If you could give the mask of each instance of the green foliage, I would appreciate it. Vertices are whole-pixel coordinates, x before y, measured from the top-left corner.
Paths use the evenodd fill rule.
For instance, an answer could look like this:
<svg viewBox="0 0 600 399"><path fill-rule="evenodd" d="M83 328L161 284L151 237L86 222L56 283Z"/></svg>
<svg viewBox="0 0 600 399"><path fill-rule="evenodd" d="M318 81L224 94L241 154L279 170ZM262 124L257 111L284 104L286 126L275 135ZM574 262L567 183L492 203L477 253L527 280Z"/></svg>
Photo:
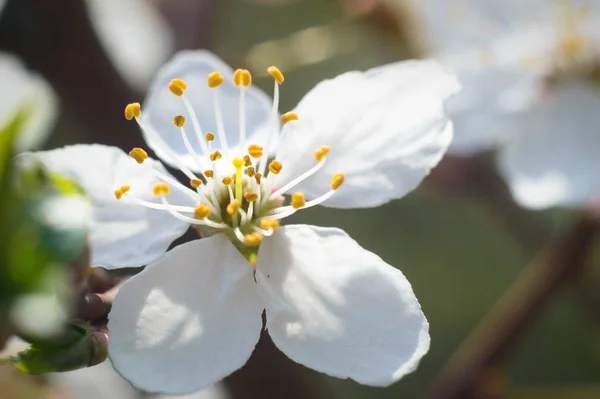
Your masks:
<svg viewBox="0 0 600 399"><path fill-rule="evenodd" d="M107 352L105 342L99 341L91 329L83 325L71 323L64 329L60 335L49 341L33 343L29 349L19 352L18 356L11 358L11 363L17 370L29 374L41 374L51 372L59 372L70 371L99 364L107 358Z"/></svg>
<svg viewBox="0 0 600 399"><path fill-rule="evenodd" d="M72 294L73 267L81 257L85 249L86 228L84 224L65 223L73 214L64 206L60 208L61 201L77 198L83 198L81 189L74 183L61 176L48 172L37 158L31 155L14 157L13 143L26 119L25 113L19 113L8 126L0 131L0 345L11 333L19 333L34 341L33 354L46 348L34 340L48 340L47 334L60 332L65 315L69 314ZM47 314L48 309L43 307L36 309L34 299L50 298L58 304L55 317ZM15 323L15 308L21 321L25 320L25 326ZM31 306L16 306L24 303L34 304ZM52 329L43 324L55 324Z"/></svg>

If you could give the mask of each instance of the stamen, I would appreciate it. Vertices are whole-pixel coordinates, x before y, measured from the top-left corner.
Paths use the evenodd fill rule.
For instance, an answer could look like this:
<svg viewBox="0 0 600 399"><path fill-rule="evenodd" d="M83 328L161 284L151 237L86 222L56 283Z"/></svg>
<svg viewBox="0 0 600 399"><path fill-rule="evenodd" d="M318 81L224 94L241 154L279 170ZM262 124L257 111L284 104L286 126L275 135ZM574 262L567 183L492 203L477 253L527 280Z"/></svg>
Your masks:
<svg viewBox="0 0 600 399"><path fill-rule="evenodd" d="M247 246L253 247L256 246L260 245L264 237L263 235L257 232L252 232L252 233L245 235L244 238L243 243Z"/></svg>
<svg viewBox="0 0 600 399"><path fill-rule="evenodd" d="M288 112L283 114L282 114L280 118L281 123L285 125L286 124L291 121L295 121L299 119L298 114L294 112Z"/></svg>
<svg viewBox="0 0 600 399"><path fill-rule="evenodd" d="M330 147L328 146L322 146L322 147L315 151L314 155L315 159L319 162L322 162L324 158L328 155L330 151Z"/></svg>
<svg viewBox="0 0 600 399"><path fill-rule="evenodd" d="M244 194L244 198L250 203L251 203L257 200L258 196L257 193L250 191L249 191Z"/></svg>
<svg viewBox="0 0 600 399"><path fill-rule="evenodd" d="M235 199L229 203L226 209L227 213L231 216L233 216L237 214L240 206L240 202L236 199Z"/></svg>
<svg viewBox="0 0 600 399"><path fill-rule="evenodd" d="M278 84L282 84L284 80L284 76L280 70L275 66L272 66L267 69L267 70L269 74L273 77Z"/></svg>
<svg viewBox="0 0 600 399"><path fill-rule="evenodd" d="M222 153L221 155L220 151L217 150L211 154L210 155L210 160L213 161L213 162L222 158Z"/></svg>
<svg viewBox="0 0 600 399"><path fill-rule="evenodd" d="M160 179L168 183L184 192L187 195L194 201L199 201L201 197L196 191L190 189L182 184L177 180L169 176L164 174L153 168L153 173Z"/></svg>
<svg viewBox="0 0 600 399"><path fill-rule="evenodd" d="M129 153L129 154L138 164L142 164L148 157L147 152L142 149L143 148L135 147Z"/></svg>
<svg viewBox="0 0 600 399"><path fill-rule="evenodd" d="M269 196L269 200L273 200L278 197L286 193L286 192L317 172L322 168L325 162L326 158L324 155L319 162L313 167L299 176L283 186L274 192Z"/></svg>
<svg viewBox="0 0 600 399"><path fill-rule="evenodd" d="M209 74L207 78L208 86L211 88L216 88L222 84L224 83L224 78L221 73L217 72L214 72Z"/></svg>
<svg viewBox="0 0 600 399"><path fill-rule="evenodd" d="M200 204L195 208L194 213L194 217L199 220L203 220L211 214L211 210L210 207L204 204Z"/></svg>
<svg viewBox="0 0 600 399"><path fill-rule="evenodd" d="M212 178L214 174L212 170L206 170L204 173L204 175L208 178Z"/></svg>
<svg viewBox="0 0 600 399"><path fill-rule="evenodd" d="M260 185L261 183L262 174L260 173L256 173L254 176L255 179L257 184Z"/></svg>
<svg viewBox="0 0 600 399"><path fill-rule="evenodd" d="M132 120L135 116L135 118L139 118L141 115L141 106L140 104L136 102L137 103L132 103L128 104L125 108L124 115L127 120Z"/></svg>
<svg viewBox="0 0 600 399"><path fill-rule="evenodd" d="M298 192L293 194L291 200L291 204L292 208L297 209L304 207L306 204L305 196L302 192Z"/></svg>
<svg viewBox="0 0 600 399"><path fill-rule="evenodd" d="M114 193L117 200L120 200L124 194L125 194L130 191L130 186L128 185L122 185L122 186L115 190Z"/></svg>
<svg viewBox="0 0 600 399"><path fill-rule="evenodd" d="M209 74L207 79L209 87L213 89L213 102L216 119L218 134L221 147L226 159L230 159L229 150L225 133L223 119L220 104L219 96L217 88L224 82L223 76L218 72L214 72Z"/></svg>
<svg viewBox="0 0 600 399"><path fill-rule="evenodd" d="M231 177L229 176L227 176L222 179L222 183L227 186L231 185L231 184L233 181Z"/></svg>
<svg viewBox="0 0 600 399"><path fill-rule="evenodd" d="M268 230L270 229L275 230L279 228L280 224L278 220L272 219L261 219L259 223L261 229Z"/></svg>
<svg viewBox="0 0 600 399"><path fill-rule="evenodd" d="M195 162L199 170L204 170L205 166L202 161L201 157L196 153L191 144L189 140L184 127L185 123L185 116L179 115L174 117L173 124L179 128L184 145L189 155ZM191 179L194 180L199 180L197 179Z"/></svg>
<svg viewBox="0 0 600 399"><path fill-rule="evenodd" d="M203 181L199 179L193 179L195 180L190 180L190 184L193 188L197 189L199 187L203 184Z"/></svg>
<svg viewBox="0 0 600 399"><path fill-rule="evenodd" d="M269 169L271 173L275 174L279 174L282 169L283 166L280 161L274 160L269 164Z"/></svg>
<svg viewBox="0 0 600 399"><path fill-rule="evenodd" d="M259 145L255 144L253 144L248 147L248 152L251 157L255 158L259 158L263 156L263 147Z"/></svg>
<svg viewBox="0 0 600 399"><path fill-rule="evenodd" d="M166 210L166 207L164 205L151 202L138 198L134 195L128 190L124 192L120 190L122 190L123 186L119 189L114 191L121 191L123 196L124 195L131 200L140 205L151 209L160 210ZM180 212L187 212L191 213L195 210L193 207L183 206L175 206L171 205L172 208Z"/></svg>
<svg viewBox="0 0 600 399"><path fill-rule="evenodd" d="M268 154L270 153L273 137L278 131L277 118L279 103L279 82L275 77L273 97L273 102L270 116L272 125L267 135L267 139L265 147L267 154L267 156L261 159L257 168L257 171L261 176L264 175L266 169L267 163Z"/></svg>
<svg viewBox="0 0 600 399"><path fill-rule="evenodd" d="M213 141L215 137L213 133L209 132L207 132L205 136L206 141L208 142Z"/></svg>
<svg viewBox="0 0 600 399"><path fill-rule="evenodd" d="M252 166L252 162L250 156L248 155L244 155L243 159L244 161L244 165L245 167L249 167Z"/></svg>
<svg viewBox="0 0 600 399"><path fill-rule="evenodd" d="M247 175L250 177L254 177L256 173L255 169L254 168L254 167L249 166L246 170Z"/></svg>
<svg viewBox="0 0 600 399"><path fill-rule="evenodd" d="M154 196L167 195L169 194L170 190L170 188L168 184L163 182L159 182L154 185L152 192Z"/></svg>
<svg viewBox="0 0 600 399"><path fill-rule="evenodd" d="M176 211L176 207L169 204L165 196L161 194L161 200L163 204L164 208L168 212L173 216L178 219L187 223L195 225L206 225L213 228L218 229L225 229L230 227L225 224L215 222L207 218L200 220L182 215ZM196 209L194 208L192 212Z"/></svg>
<svg viewBox="0 0 600 399"><path fill-rule="evenodd" d="M171 92L175 95L178 96L182 96L187 87L184 81L180 79L172 79L169 84L168 87Z"/></svg>
<svg viewBox="0 0 600 399"><path fill-rule="evenodd" d="M333 190L337 190L344 182L344 174L342 173L337 173L332 177L331 184L331 189Z"/></svg>

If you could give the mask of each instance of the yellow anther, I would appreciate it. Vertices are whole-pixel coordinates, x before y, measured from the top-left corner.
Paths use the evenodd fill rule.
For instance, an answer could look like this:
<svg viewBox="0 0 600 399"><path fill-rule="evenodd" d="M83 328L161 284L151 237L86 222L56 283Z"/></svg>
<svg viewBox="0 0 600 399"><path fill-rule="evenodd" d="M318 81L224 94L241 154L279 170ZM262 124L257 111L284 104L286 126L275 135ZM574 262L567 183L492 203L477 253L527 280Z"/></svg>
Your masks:
<svg viewBox="0 0 600 399"><path fill-rule="evenodd" d="M227 186L231 184L233 181L233 179L231 177L227 176L222 179L222 183Z"/></svg>
<svg viewBox="0 0 600 399"><path fill-rule="evenodd" d="M212 72L214 73L209 74L207 78L208 86L211 88L215 88L219 86L224 83L224 79L221 73L217 72Z"/></svg>
<svg viewBox="0 0 600 399"><path fill-rule="evenodd" d="M342 173L337 173L332 177L331 184L331 189L333 190L337 190L344 182L344 174Z"/></svg>
<svg viewBox="0 0 600 399"><path fill-rule="evenodd" d="M282 169L283 166L280 161L274 160L270 162L269 167L270 172L274 174L279 174Z"/></svg>
<svg viewBox="0 0 600 399"><path fill-rule="evenodd" d="M244 166L249 167L253 164L252 163L249 155L245 155L243 158L244 162Z"/></svg>
<svg viewBox="0 0 600 399"><path fill-rule="evenodd" d="M247 88L251 83L252 79L251 75L249 71L244 69L237 69L234 73L233 80L235 85L238 87L242 85Z"/></svg>
<svg viewBox="0 0 600 399"><path fill-rule="evenodd" d="M298 209L304 207L306 203L305 196L302 192L299 192L292 194L291 202L291 206L295 209Z"/></svg>
<svg viewBox="0 0 600 399"><path fill-rule="evenodd" d="M236 214L238 214L237 213L239 209L240 203L238 200L234 199L234 200L230 202L227 206L226 210L228 214L232 216Z"/></svg>
<svg viewBox="0 0 600 399"><path fill-rule="evenodd" d="M131 190L129 185L122 185L122 186L114 191L114 194L117 200L120 200L124 194Z"/></svg>
<svg viewBox="0 0 600 399"><path fill-rule="evenodd" d="M253 202L257 200L258 196L255 192L249 191L244 194L244 198L249 202Z"/></svg>
<svg viewBox="0 0 600 399"><path fill-rule="evenodd" d="M202 180L198 179L192 179L191 181L190 179L190 184L193 188L197 188L201 186L203 184Z"/></svg>
<svg viewBox="0 0 600 399"><path fill-rule="evenodd" d="M183 127L185 123L185 117L181 115L179 115L174 117L173 124L177 126L178 127Z"/></svg>
<svg viewBox="0 0 600 399"><path fill-rule="evenodd" d="M132 120L135 116L135 118L139 118L141 115L141 106L140 104L136 102L137 103L132 103L128 104L125 108L124 115L127 120Z"/></svg>
<svg viewBox="0 0 600 399"><path fill-rule="evenodd" d="M260 185L261 183L262 174L260 173L256 173L254 176L254 177L256 181L256 183Z"/></svg>
<svg viewBox="0 0 600 399"><path fill-rule="evenodd" d="M233 166L237 169L241 169L244 165L244 160L240 158L234 158L232 161Z"/></svg>
<svg viewBox="0 0 600 399"><path fill-rule="evenodd" d="M243 243L247 246L259 246L263 239L263 235L257 232L253 232L244 236L244 241Z"/></svg>
<svg viewBox="0 0 600 399"><path fill-rule="evenodd" d="M298 114L294 112L288 112L281 115L280 120L282 124L287 124L288 122L298 120Z"/></svg>
<svg viewBox="0 0 600 399"><path fill-rule="evenodd" d="M210 215L211 211L210 207L204 204L199 204L194 210L194 216L195 218L200 220L204 219Z"/></svg>
<svg viewBox="0 0 600 399"><path fill-rule="evenodd" d="M132 149L129 153L129 154L138 164L142 164L148 157L147 153L141 148L137 147Z"/></svg>
<svg viewBox="0 0 600 399"><path fill-rule="evenodd" d="M270 219L262 219L260 222L260 228L266 230L272 229L275 230L279 228L280 224L278 220Z"/></svg>
<svg viewBox="0 0 600 399"><path fill-rule="evenodd" d="M236 181L236 173L235 173L233 174L232 174L231 178L233 183L237 182Z"/></svg>
<svg viewBox="0 0 600 399"><path fill-rule="evenodd" d="M205 137L206 141L213 141L215 137L213 133L209 132L207 133L206 133Z"/></svg>
<svg viewBox="0 0 600 399"><path fill-rule="evenodd" d="M581 53L585 46L585 39L580 35L575 33L565 36L560 43L560 50L563 55L570 56L575 56Z"/></svg>
<svg viewBox="0 0 600 399"><path fill-rule="evenodd" d="M267 69L267 70L269 74L273 77L278 84L282 84L284 80L284 76L280 70L275 66L272 66Z"/></svg>
<svg viewBox="0 0 600 399"><path fill-rule="evenodd" d="M204 173L204 175L208 178L212 178L214 174L215 173L211 170L206 170Z"/></svg>
<svg viewBox="0 0 600 399"><path fill-rule="evenodd" d="M262 157L263 153L263 147L259 145L255 144L253 144L248 147L248 154L253 158L258 158Z"/></svg>
<svg viewBox="0 0 600 399"><path fill-rule="evenodd" d="M168 195L170 191L170 188L168 184L163 182L161 182L154 185L153 190L153 195L157 196L164 195Z"/></svg>
<svg viewBox="0 0 600 399"><path fill-rule="evenodd" d="M171 92L175 95L178 96L182 96L187 87L184 81L180 79L172 79L169 84L168 87Z"/></svg>
<svg viewBox="0 0 600 399"><path fill-rule="evenodd" d="M330 152L330 148L327 146L322 146L322 147L315 151L314 155L315 159L319 162L322 162L323 160L328 154Z"/></svg>
<svg viewBox="0 0 600 399"><path fill-rule="evenodd" d="M255 168L250 166L246 170L247 175L250 177L256 176L255 175L256 173Z"/></svg>
<svg viewBox="0 0 600 399"><path fill-rule="evenodd" d="M210 155L210 160L214 162L215 161L221 159L222 157L221 153L217 150L211 154Z"/></svg>

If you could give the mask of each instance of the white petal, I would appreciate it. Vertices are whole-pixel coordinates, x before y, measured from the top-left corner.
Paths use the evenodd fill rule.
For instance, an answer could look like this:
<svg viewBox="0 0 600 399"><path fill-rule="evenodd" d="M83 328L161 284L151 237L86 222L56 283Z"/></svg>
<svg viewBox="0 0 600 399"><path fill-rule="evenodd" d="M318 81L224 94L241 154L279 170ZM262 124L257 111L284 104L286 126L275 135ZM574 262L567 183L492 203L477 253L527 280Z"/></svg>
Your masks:
<svg viewBox="0 0 600 399"><path fill-rule="evenodd" d="M276 346L293 360L306 366L333 376L352 379L362 384L386 386L415 370L421 358L428 350L430 341L427 322L409 283L401 272L387 264L376 255L362 248L344 232L338 229L296 225L283 227L261 245L258 256L256 278L266 306L267 328Z"/></svg>
<svg viewBox="0 0 600 399"><path fill-rule="evenodd" d="M172 52L174 45L174 35L168 24L148 0L86 0L92 23L100 39L113 63L127 81L140 90L145 89L152 76Z"/></svg>
<svg viewBox="0 0 600 399"><path fill-rule="evenodd" d="M584 83L571 83L557 89L555 96L523 118L518 140L501 152L498 160L500 171L507 181L516 201L526 208L540 209L555 206L579 207L586 204L600 193L600 180L597 176L597 172L600 168L600 137L599 133L600 119L600 96Z"/></svg>
<svg viewBox="0 0 600 399"><path fill-rule="evenodd" d="M196 164L188 154L177 128L172 124L175 115L183 115L187 118L186 131L197 154L202 154L202 150L193 134L194 132L190 117L181 99L170 92L168 86L170 80L176 78L183 79L188 87L185 93L195 111L204 134L211 132L215 134L216 148L220 148L212 91L207 85L207 75L216 71L224 76L225 81L218 89L225 130L229 148L239 147L239 89L233 83L233 70L215 55L206 50L180 52L159 71L151 86L142 110L142 117L162 138L190 169L198 171ZM253 143L263 143L265 135L269 126L268 119L270 112L271 103L267 96L256 87L252 86L246 90L246 115L247 139ZM157 143L145 134L145 140L161 159L176 167ZM241 156L241 147L232 151Z"/></svg>
<svg viewBox="0 0 600 399"><path fill-rule="evenodd" d="M443 110L443 101L459 88L454 76L445 72L438 63L430 61L410 61L392 64L365 72L350 72L320 83L304 97L297 107L300 122L287 124L278 157L284 166L277 183L281 185L296 177L314 165L313 151L326 144L332 149L325 164L317 174L298 186L294 191L304 191L307 196L313 198L329 190L330 179L334 173L343 172L346 178L343 187L324 205L343 208L378 206L391 200L400 198L416 187L442 157L452 138L452 127Z"/></svg>
<svg viewBox="0 0 600 399"><path fill-rule="evenodd" d="M0 52L0 85L2 89L0 96L0 129L10 122L20 110L24 109L29 112L27 121L18 137L15 145L16 153L40 147L54 127L54 123L57 116L57 101L53 91L49 84L40 76L27 70L18 59L9 54Z"/></svg>
<svg viewBox="0 0 600 399"><path fill-rule="evenodd" d="M262 324L261 316L263 307L257 292L251 266L224 235L219 234L209 238L188 242L168 252L166 256L126 282L119 291L109 317L109 355L116 370L136 387L146 391L180 394L193 392L220 380L245 364L258 340Z"/></svg>
<svg viewBox="0 0 600 399"><path fill-rule="evenodd" d="M463 49L467 46L487 45L490 40L519 27L545 12L549 13L553 9L547 0L532 0L525 2L521 0L505 0L500 2L476 0L422 0L417 3L417 14L425 27L428 41L438 50L453 49Z"/></svg>
<svg viewBox="0 0 600 399"><path fill-rule="evenodd" d="M495 149L505 144L512 139L516 129L516 119L520 113L527 111L534 100L539 82L534 76L516 71L491 69L485 70L464 72L460 74L463 90L448 100L446 109L454 124L454 137L449 149L450 153L458 155L470 155L477 152Z"/></svg>
<svg viewBox="0 0 600 399"><path fill-rule="evenodd" d="M153 186L158 180L151 171L151 165L164 174L169 174L160 163L149 158L141 166L118 148L99 145L76 145L45 152L32 153L39 156L48 168L76 181L85 191L92 203L92 218L89 239L91 250L91 262L93 266L101 266L109 269L142 266L157 259L163 255L172 241L184 233L189 228L187 224L176 219L165 211L152 210L131 202L126 196L119 201L114 196L114 190L124 184L130 185L132 193L139 198L159 203L151 192ZM175 205L195 206L189 199L173 187L168 199Z"/></svg>

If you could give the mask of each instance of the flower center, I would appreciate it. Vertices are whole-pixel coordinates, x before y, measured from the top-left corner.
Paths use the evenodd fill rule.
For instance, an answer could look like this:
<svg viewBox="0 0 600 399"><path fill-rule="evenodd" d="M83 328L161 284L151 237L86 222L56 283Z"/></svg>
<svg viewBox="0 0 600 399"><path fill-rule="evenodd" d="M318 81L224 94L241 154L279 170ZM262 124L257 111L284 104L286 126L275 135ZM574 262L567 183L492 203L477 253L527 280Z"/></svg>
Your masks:
<svg viewBox="0 0 600 399"><path fill-rule="evenodd" d="M160 202L146 201L132 194L130 185L123 185L114 191L116 199L126 198L142 206L169 212L172 216L195 226L205 235L212 235L220 232L226 234L242 251L249 247L256 247L279 227L279 221L301 209L317 205L330 198L343 183L344 176L341 172L332 176L329 190L317 198L307 201L303 193L294 192L287 206L284 196L300 183L320 170L326 161L330 148L324 145L314 151L315 166L281 187L276 187L276 178L285 166L278 158L268 160L273 139L279 130L279 123L286 124L299 120L298 114L291 112L285 113L278 118L279 87L284 81L283 74L275 67L270 67L268 71L275 81L271 117L273 126L264 147L258 144L246 142L245 90L250 86L252 79L248 70L237 69L233 77L234 84L240 89L238 118L240 122L239 141L245 153L232 158L227 142L220 105L218 89L224 82L223 76L216 71L208 75L207 82L213 93L215 116L220 147L213 146L215 135L210 132L204 133L193 109L185 94L188 85L181 79L172 79L168 86L172 94L181 98L183 107L187 112L202 154L196 153L185 128L187 119L182 115L174 116L173 123L178 129L187 151L202 174L197 176L143 119L139 103L128 104L125 109L125 117L129 120L134 119L147 135L151 137L188 178L190 187L185 186L173 178L153 168L153 172L160 181L152 189L152 193ZM171 204L168 199L171 187L182 191L194 201L195 207ZM134 148L128 154L141 165L147 158L147 152L140 148Z"/></svg>
<svg viewBox="0 0 600 399"><path fill-rule="evenodd" d="M568 0L563 0L555 5L556 23L559 33L559 38L551 55L551 67L546 80L552 87L572 80L584 80L597 83L600 76L600 64L597 49L597 43L584 31L586 25L590 26L590 17L592 9L590 5L577 5Z"/></svg>

